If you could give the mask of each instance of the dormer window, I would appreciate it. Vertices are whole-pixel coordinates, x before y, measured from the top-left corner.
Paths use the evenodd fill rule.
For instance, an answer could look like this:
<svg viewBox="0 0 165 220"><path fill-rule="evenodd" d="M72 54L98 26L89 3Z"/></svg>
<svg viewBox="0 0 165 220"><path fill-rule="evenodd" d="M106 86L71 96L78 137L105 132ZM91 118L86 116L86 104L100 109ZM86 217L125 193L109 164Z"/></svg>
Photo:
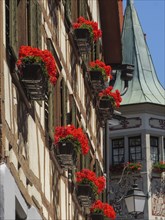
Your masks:
<svg viewBox="0 0 165 220"><path fill-rule="evenodd" d="M150 146L151 160L154 164L155 163L159 161L159 145L158 138L156 137L152 137L151 135L150 140Z"/></svg>
<svg viewBox="0 0 165 220"><path fill-rule="evenodd" d="M141 140L141 136L138 136L134 137L130 137L129 140L129 161L132 162L137 162L142 160L142 153Z"/></svg>

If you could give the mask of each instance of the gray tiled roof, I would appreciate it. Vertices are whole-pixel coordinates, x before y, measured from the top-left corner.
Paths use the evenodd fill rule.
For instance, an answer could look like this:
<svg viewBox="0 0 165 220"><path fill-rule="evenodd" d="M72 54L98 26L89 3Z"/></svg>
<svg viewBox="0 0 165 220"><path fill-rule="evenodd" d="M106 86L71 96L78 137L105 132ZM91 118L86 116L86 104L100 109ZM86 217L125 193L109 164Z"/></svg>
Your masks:
<svg viewBox="0 0 165 220"><path fill-rule="evenodd" d="M122 101L121 105L133 104L144 103L152 103L156 104L165 105L165 91L158 79L146 41L144 35L139 19L134 6L133 0L128 0L126 9L124 17L124 23L122 37L122 43L123 63L129 64L133 64L135 66L133 80L129 82L129 86L128 90L123 97L123 101ZM125 84L120 80L120 73L119 73L115 84L114 89L119 89L121 92Z"/></svg>

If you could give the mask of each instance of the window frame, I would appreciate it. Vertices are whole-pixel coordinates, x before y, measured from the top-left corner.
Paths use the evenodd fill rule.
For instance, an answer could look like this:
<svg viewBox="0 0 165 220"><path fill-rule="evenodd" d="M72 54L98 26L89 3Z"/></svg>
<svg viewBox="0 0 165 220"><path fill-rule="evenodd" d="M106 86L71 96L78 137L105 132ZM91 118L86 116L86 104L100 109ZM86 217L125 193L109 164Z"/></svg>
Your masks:
<svg viewBox="0 0 165 220"><path fill-rule="evenodd" d="M119 138L115 139L112 140L112 164L115 165L121 164L125 162L125 150L124 137L123 138ZM122 146L118 147L114 147L113 143L115 142L113 141L120 141L123 140L123 146L121 147ZM118 161L117 164L114 160L114 156L118 156ZM114 149L118 149L118 155L114 155ZM123 156L123 161L121 161L119 160L119 156L123 155L121 156ZM123 149L123 154L121 154L119 153L119 149Z"/></svg>
<svg viewBox="0 0 165 220"><path fill-rule="evenodd" d="M141 135L137 136L128 137L128 142L129 156L129 162L138 162L142 160L142 146ZM140 138L140 146L139 144L135 145L137 144L134 145L131 145L130 143L132 139L138 139L136 138ZM131 148L135 147L133 148L135 148L135 153L134 151L135 159L131 159L131 155L133 155L133 153L131 153ZM140 152L138 152L137 152L136 148L139 147L140 147ZM140 158L141 159L137 158L137 155L140 153Z"/></svg>

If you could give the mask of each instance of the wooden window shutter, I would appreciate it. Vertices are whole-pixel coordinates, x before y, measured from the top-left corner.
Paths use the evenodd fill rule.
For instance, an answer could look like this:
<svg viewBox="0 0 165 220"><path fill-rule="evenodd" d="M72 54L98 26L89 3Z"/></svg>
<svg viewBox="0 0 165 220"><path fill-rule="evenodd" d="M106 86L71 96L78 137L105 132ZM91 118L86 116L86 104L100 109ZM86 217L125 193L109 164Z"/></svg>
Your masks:
<svg viewBox="0 0 165 220"><path fill-rule="evenodd" d="M20 0L19 2L18 0L17 7L17 23L18 39L18 48L23 45L27 45L28 41L27 32L27 1L25 0Z"/></svg>
<svg viewBox="0 0 165 220"><path fill-rule="evenodd" d="M13 54L16 59L18 56L18 35L17 26L18 28L17 23L17 0L10 0L9 3L9 20L10 18L9 23L9 44L12 51L12 56Z"/></svg>
<svg viewBox="0 0 165 220"><path fill-rule="evenodd" d="M77 110L75 101L74 100L73 95L72 98L72 111L71 109L72 113L72 124L76 126L77 126L77 122L76 115L77 111L75 110Z"/></svg>
<svg viewBox="0 0 165 220"><path fill-rule="evenodd" d="M48 90L49 97L48 108L48 113L49 111L48 118L48 125L49 135L51 138L52 140L54 137L54 117L55 111L54 107L55 103L53 102L55 102L54 97L54 87L53 85L49 83Z"/></svg>
<svg viewBox="0 0 165 220"><path fill-rule="evenodd" d="M61 125L66 125L67 123L67 88L63 79L61 82Z"/></svg>
<svg viewBox="0 0 165 220"><path fill-rule="evenodd" d="M41 34L41 9L39 4L37 2L37 47L40 48L42 47L41 36L42 32Z"/></svg>
<svg viewBox="0 0 165 220"><path fill-rule="evenodd" d="M65 14L68 21L71 22L71 0L65 0Z"/></svg>
<svg viewBox="0 0 165 220"><path fill-rule="evenodd" d="M86 0L79 0L79 16L81 16L85 18L87 18L87 7Z"/></svg>
<svg viewBox="0 0 165 220"><path fill-rule="evenodd" d="M29 5L30 3L30 23L29 21L30 28L29 26L30 32L30 44L31 46L41 48L41 10L39 5L36 0L30 0Z"/></svg>

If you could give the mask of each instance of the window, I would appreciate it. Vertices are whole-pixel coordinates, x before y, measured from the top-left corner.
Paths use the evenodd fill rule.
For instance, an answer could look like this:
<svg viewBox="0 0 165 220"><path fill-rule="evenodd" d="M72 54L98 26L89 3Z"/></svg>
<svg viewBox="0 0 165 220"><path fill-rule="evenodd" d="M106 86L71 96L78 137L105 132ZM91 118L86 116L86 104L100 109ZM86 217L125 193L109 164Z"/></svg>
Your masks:
<svg viewBox="0 0 165 220"><path fill-rule="evenodd" d="M129 161L132 162L136 162L141 161L142 157L142 153L141 142L141 137L139 136L135 137L133 137L129 138Z"/></svg>
<svg viewBox="0 0 165 220"><path fill-rule="evenodd" d="M118 139L112 140L112 153L113 159L112 157L113 165L119 164L124 162L124 138L120 138L122 139Z"/></svg>
<svg viewBox="0 0 165 220"><path fill-rule="evenodd" d="M151 158L152 162L156 163L157 162L159 161L159 151L158 138L156 137L150 137L150 146Z"/></svg>
<svg viewBox="0 0 165 220"><path fill-rule="evenodd" d="M17 59L19 47L22 45L26 45L30 44L31 46L40 47L41 47L41 12L40 7L37 1L35 0L6 0L5 4L6 8L6 41L8 53L11 55L12 54L15 59Z"/></svg>

